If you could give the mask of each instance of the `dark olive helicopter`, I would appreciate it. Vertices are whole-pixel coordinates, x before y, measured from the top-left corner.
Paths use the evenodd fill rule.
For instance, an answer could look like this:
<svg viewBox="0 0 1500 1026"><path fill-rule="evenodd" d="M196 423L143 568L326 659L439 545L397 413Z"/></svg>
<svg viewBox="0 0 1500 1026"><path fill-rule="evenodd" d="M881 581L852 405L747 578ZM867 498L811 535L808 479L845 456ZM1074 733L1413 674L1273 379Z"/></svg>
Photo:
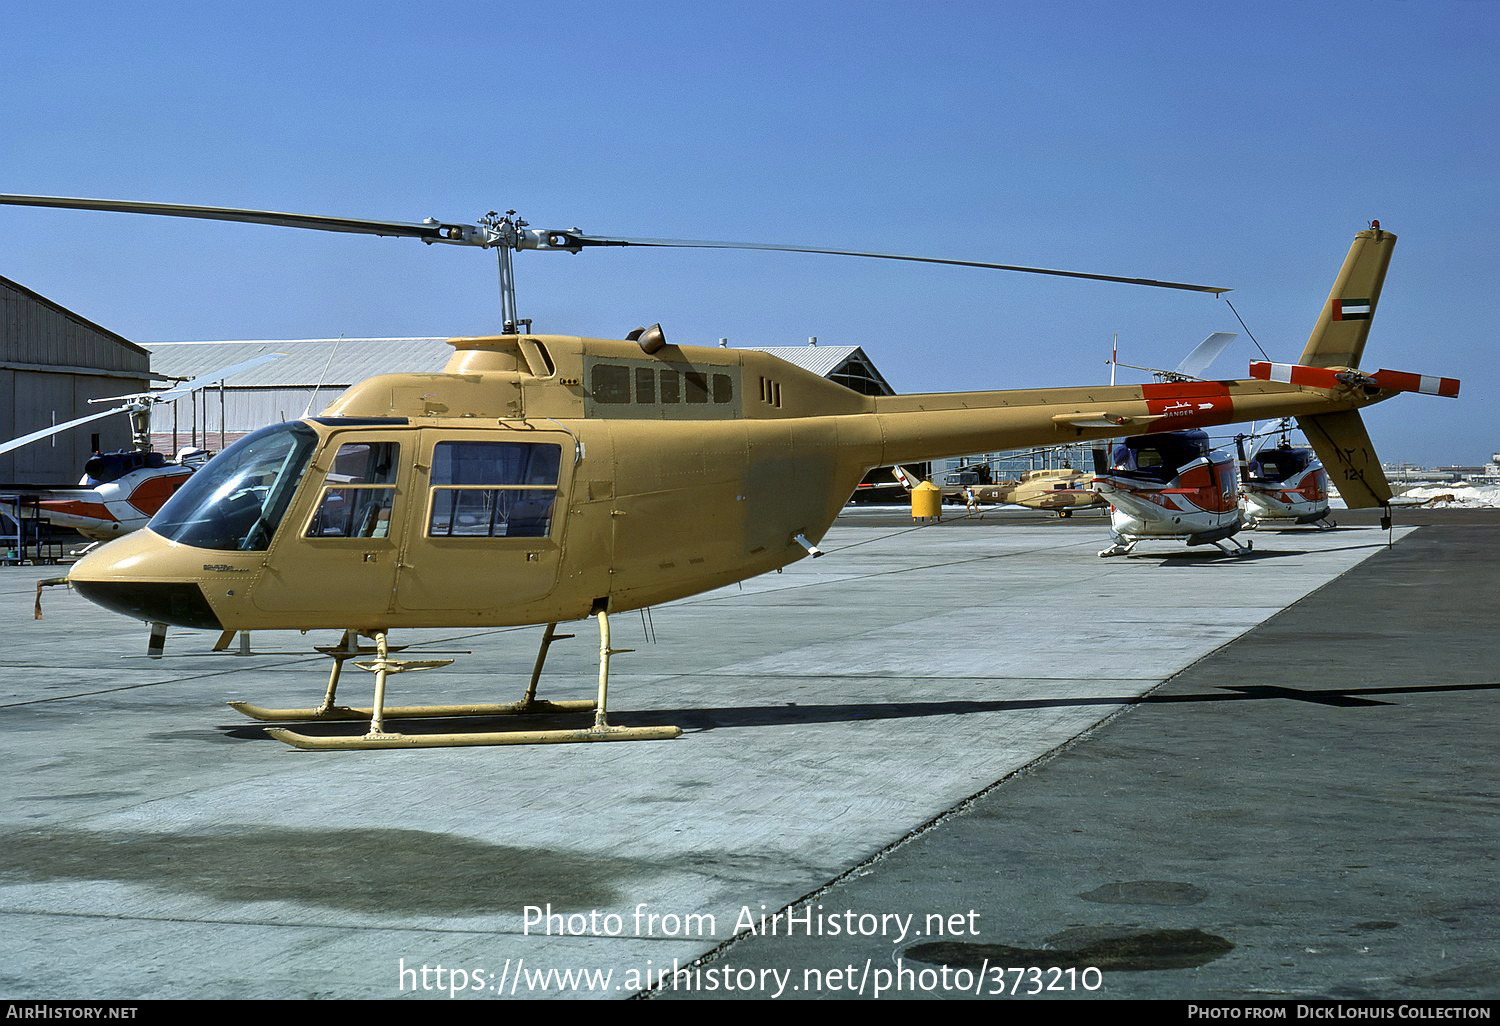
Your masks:
<svg viewBox="0 0 1500 1026"><path fill-rule="evenodd" d="M103 546L72 567L65 581L88 599L140 620L227 632L266 629L344 629L323 704L309 709L238 708L261 720L368 719L369 731L361 737L319 737L273 727L276 738L304 748L379 748L675 738L678 727L612 727L606 719L611 615L685 597L764 573L809 556L868 470L971 453L1296 416L1353 507L1388 505L1390 492L1357 411L1411 388L1409 377L1355 371L1371 321L1350 316L1351 302L1373 312L1396 236L1377 227L1359 232L1298 366L1266 365L1250 379L866 397L762 352L669 344L658 325L615 340L536 334L517 317L510 257L517 251L633 246L775 250L939 263L1221 293L1216 287L971 261L795 246L613 237L531 228L511 211L473 224L389 222L180 205L0 195L0 203L169 215L405 237L498 250L505 331L497 336L453 339L454 355L443 373L381 375L355 385L318 416L264 428L227 448L185 484L142 531ZM442 663L394 658L387 633L396 628L546 625L530 684L519 702L504 705L387 707L387 676ZM600 640L597 701L552 703L536 699L536 685L559 622L596 618ZM582 729L411 734L387 731L386 718L518 715L592 709L594 725ZM359 655L375 677L374 703L366 710L333 704L341 663Z"/></svg>

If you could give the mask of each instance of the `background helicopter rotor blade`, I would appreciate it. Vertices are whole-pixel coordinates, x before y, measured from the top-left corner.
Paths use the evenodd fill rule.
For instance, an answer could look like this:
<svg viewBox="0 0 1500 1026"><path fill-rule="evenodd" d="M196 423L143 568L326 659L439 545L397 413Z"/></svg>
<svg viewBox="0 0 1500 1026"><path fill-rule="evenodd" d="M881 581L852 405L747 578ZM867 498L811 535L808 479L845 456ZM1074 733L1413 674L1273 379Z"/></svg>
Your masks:
<svg viewBox="0 0 1500 1026"><path fill-rule="evenodd" d="M131 213L250 223L336 232L417 238L425 242L485 246L493 245L498 239L497 234L478 225L429 221L414 223L232 208L101 199L0 194L0 204Z"/></svg>
<svg viewBox="0 0 1500 1026"><path fill-rule="evenodd" d="M130 402L123 405L34 432L24 436L0 443L0 455L9 452L86 423L141 408L142 404L138 402Z"/></svg>
<svg viewBox="0 0 1500 1026"><path fill-rule="evenodd" d="M283 357L286 353L264 353L160 390L91 399L89 403L99 403L126 400L142 403L160 403L174 401L191 392L201 389L252 368Z"/></svg>
<svg viewBox="0 0 1500 1026"><path fill-rule="evenodd" d="M287 355L282 353L264 353L176 385L164 390L90 400L95 403L125 400L122 405L61 424L55 425L0 444L0 455L81 425L121 413L128 413L145 409L154 403L171 402L187 394L249 369Z"/></svg>
<svg viewBox="0 0 1500 1026"><path fill-rule="evenodd" d="M1237 333L1217 332L1210 335L1196 346L1176 367L1174 373L1194 378L1201 378L1203 374L1233 340L1238 337Z"/></svg>
<svg viewBox="0 0 1500 1026"><path fill-rule="evenodd" d="M795 245L697 240L630 238L588 235L572 232L553 232L554 236L565 237L569 245L556 245L556 248L607 246L639 246L643 247L751 250L821 254L960 266L1067 277L1221 294L1232 290L1227 288L1151 279L1004 264L973 260L919 256Z"/></svg>
<svg viewBox="0 0 1500 1026"><path fill-rule="evenodd" d="M199 376L161 391L148 393L142 397L153 402L170 402L182 396L253 368L284 357L284 353L261 353L256 356Z"/></svg>

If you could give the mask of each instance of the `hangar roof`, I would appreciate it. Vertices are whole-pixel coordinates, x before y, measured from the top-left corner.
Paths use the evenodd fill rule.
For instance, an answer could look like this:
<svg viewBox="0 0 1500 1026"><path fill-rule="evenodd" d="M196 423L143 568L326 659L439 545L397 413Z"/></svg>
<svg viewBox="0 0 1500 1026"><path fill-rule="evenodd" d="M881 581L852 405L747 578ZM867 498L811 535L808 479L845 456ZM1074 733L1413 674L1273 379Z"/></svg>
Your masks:
<svg viewBox="0 0 1500 1026"><path fill-rule="evenodd" d="M863 394L892 395L894 391L859 346L807 345L792 347L768 347L748 346L743 348L765 352L835 381Z"/></svg>
<svg viewBox="0 0 1500 1026"><path fill-rule="evenodd" d="M205 374L266 352L280 352L288 355L235 376L227 384L236 388L318 386L344 388L379 373L442 371L453 351L446 337L412 338L263 340L145 343L152 353L152 368L160 374L189 378Z"/></svg>
<svg viewBox="0 0 1500 1026"><path fill-rule="evenodd" d="M62 365L78 370L89 369L130 372L129 376L140 378L145 375L146 349L8 278L0 276L0 360L41 366Z"/></svg>

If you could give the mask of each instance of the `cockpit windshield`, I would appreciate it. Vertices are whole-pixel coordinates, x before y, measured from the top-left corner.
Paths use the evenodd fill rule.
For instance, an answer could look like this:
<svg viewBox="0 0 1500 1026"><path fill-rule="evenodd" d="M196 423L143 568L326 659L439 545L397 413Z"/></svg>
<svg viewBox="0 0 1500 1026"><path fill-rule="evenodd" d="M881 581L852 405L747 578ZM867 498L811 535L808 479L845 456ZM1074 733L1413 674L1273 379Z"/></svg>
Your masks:
<svg viewBox="0 0 1500 1026"><path fill-rule="evenodd" d="M263 429L236 441L189 478L150 521L149 528L166 539L201 548L236 551L265 551L290 502L317 441L317 433L304 423L290 422Z"/></svg>
<svg viewBox="0 0 1500 1026"><path fill-rule="evenodd" d="M1285 481L1309 466L1312 460L1312 455L1308 450L1288 448L1279 448L1261 451L1250 464L1250 473L1253 478L1274 482Z"/></svg>
<svg viewBox="0 0 1500 1026"><path fill-rule="evenodd" d="M1112 470L1164 482L1172 480L1181 467L1209 454L1210 448L1206 433L1194 430L1140 436L1126 439L1116 447L1112 455Z"/></svg>

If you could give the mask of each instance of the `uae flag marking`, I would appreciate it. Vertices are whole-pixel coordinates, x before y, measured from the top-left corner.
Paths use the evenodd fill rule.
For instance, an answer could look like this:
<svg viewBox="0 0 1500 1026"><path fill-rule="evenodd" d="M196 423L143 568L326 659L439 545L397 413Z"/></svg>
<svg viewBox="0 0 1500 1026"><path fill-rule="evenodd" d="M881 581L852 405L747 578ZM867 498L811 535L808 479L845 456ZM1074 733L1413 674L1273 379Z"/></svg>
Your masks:
<svg viewBox="0 0 1500 1026"><path fill-rule="evenodd" d="M1336 321L1343 320L1350 320L1369 319L1371 315L1371 303L1369 299L1341 298L1334 302L1332 312L1332 319Z"/></svg>

